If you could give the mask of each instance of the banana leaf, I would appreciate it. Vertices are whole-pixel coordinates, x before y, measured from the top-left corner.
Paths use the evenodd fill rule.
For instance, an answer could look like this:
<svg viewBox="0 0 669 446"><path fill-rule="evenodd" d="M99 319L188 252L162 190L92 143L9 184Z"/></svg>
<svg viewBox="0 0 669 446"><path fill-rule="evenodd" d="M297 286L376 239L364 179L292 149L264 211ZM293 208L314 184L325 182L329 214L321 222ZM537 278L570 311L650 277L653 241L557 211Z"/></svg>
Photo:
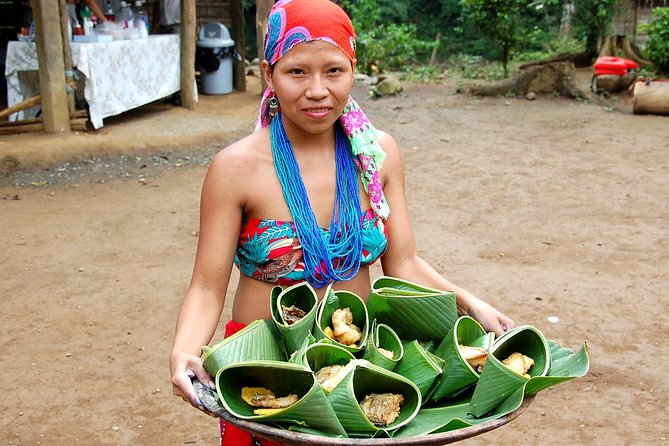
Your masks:
<svg viewBox="0 0 669 446"><path fill-rule="evenodd" d="M461 316L456 322L453 331L446 336L435 352L436 355L444 360L443 371L438 384L430 396L431 400L439 400L446 397L451 397L466 388L477 382L479 378L479 374L468 362L460 352L459 345L489 349L495 334L488 334L476 320L468 316Z"/></svg>
<svg viewBox="0 0 669 446"><path fill-rule="evenodd" d="M383 276L374 281L367 303L367 307L372 318L391 327L401 339L439 342L451 331L458 316L455 295L452 291L442 291L428 288L405 280Z"/></svg>
<svg viewBox="0 0 669 446"><path fill-rule="evenodd" d="M404 354L402 360L398 363L393 371L403 376L408 379L416 385L420 391L422 400L427 402L428 396L436 381L442 372L441 364L444 362L441 359L425 351L421 344L417 341L413 341L404 343Z"/></svg>
<svg viewBox="0 0 669 446"><path fill-rule="evenodd" d="M478 417L485 415L520 388L524 388L531 377L544 376L549 372L551 358L549 346L543 334L534 327L526 325L517 327L498 339L491 348L475 389L469 407L469 411L473 416ZM533 359L535 364L528 370L528 376L520 375L506 366L501 362L516 351Z"/></svg>
<svg viewBox="0 0 669 446"><path fill-rule="evenodd" d="M251 361L236 363L220 370L216 377L216 384L218 396L225 409L237 418L254 421L271 422L287 427L291 425L298 425L321 431L343 436L347 434L334 412L322 388L310 370L301 365L284 362L270 361ZM270 390L278 397L296 394L300 400L290 406L267 415L254 414L255 408L244 401L241 395L243 387L263 387Z"/></svg>
<svg viewBox="0 0 669 446"><path fill-rule="evenodd" d="M286 355L280 338L274 329L271 321L256 320L238 332L224 339L212 347L206 346L201 347L203 354L202 358L204 367L211 376L216 376L220 369L236 362L254 360L286 361Z"/></svg>
<svg viewBox="0 0 669 446"><path fill-rule="evenodd" d="M397 429L409 423L417 414L422 402L419 389L409 380L400 375L372 364L365 360L356 360L356 367L344 379L327 397L341 423L349 435L359 437L367 436L372 437L384 433L390 436ZM365 415L359 403L368 394L390 393L403 395L404 399L399 415L396 420L387 426L375 426Z"/></svg>
<svg viewBox="0 0 669 446"><path fill-rule="evenodd" d="M348 350L336 344L322 343L316 343L309 346L305 351L303 358L303 364L314 373L326 366L339 365L346 365L356 357Z"/></svg>
<svg viewBox="0 0 669 446"><path fill-rule="evenodd" d="M290 356L303 345L304 341L311 333L316 317L318 306L318 299L315 291L311 285L307 282L301 282L284 289L278 286L274 287L271 291L270 296L270 308L273 321L277 330L280 334L283 340L287 354ZM293 305L306 313L304 317L295 323L289 324L284 317L282 306L289 307Z"/></svg>
<svg viewBox="0 0 669 446"><path fill-rule="evenodd" d="M313 332L314 337L320 342L331 343L342 347L355 354L362 351L368 335L369 325L369 320L368 311L364 301L359 296L354 293L346 291L335 291L328 289L324 297L320 302L318 308L318 312ZM325 329L332 326L332 316L335 310L347 308L351 310L353 318L353 323L361 330L362 336L359 342L351 346L340 343L335 340L328 337L325 333Z"/></svg>
<svg viewBox="0 0 669 446"><path fill-rule="evenodd" d="M363 358L378 366L392 371L396 365L402 358L404 354L403 344L392 328L385 324L378 323L375 319L372 324L363 355ZM379 351L379 348L382 348L393 353L393 358L389 358Z"/></svg>
<svg viewBox="0 0 669 446"><path fill-rule="evenodd" d="M589 369L589 360L587 343L584 342L580 350L576 353L570 349L563 347L554 341L548 340L551 353L551 364L546 376L542 376L532 377L526 385L525 390L525 395L530 395L535 394L544 389L572 379L581 377L586 375Z"/></svg>
<svg viewBox="0 0 669 446"><path fill-rule="evenodd" d="M422 408L410 423L398 430L395 434L395 438L416 437L431 434L442 433L464 428L483 423L502 417L518 409L523 401L523 389L519 389L505 400L486 416L477 418L468 413L469 405L471 398L471 392L468 396L449 401L447 404L428 408Z"/></svg>

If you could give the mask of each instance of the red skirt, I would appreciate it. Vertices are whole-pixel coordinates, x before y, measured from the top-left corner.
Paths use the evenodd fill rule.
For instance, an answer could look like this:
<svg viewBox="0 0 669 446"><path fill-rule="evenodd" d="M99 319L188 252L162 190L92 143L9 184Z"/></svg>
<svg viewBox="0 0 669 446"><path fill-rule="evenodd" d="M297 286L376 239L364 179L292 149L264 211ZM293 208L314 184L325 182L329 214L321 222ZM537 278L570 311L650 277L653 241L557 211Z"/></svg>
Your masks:
<svg viewBox="0 0 669 446"><path fill-rule="evenodd" d="M220 419L220 446L253 446L257 445L266 446L280 446L279 444L268 440L261 439L257 439L249 433L238 428L232 424ZM244 328L247 325L230 320L225 327L225 337L228 337Z"/></svg>

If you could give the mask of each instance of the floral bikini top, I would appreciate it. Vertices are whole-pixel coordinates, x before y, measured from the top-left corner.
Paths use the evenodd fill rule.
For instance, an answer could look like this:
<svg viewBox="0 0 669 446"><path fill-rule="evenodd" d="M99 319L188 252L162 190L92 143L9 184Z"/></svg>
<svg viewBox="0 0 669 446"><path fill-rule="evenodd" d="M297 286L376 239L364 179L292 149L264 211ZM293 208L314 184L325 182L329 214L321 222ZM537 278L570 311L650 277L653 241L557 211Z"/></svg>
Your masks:
<svg viewBox="0 0 669 446"><path fill-rule="evenodd" d="M239 240L234 262L242 274L260 280L285 286L294 284L305 280L303 255L301 245L296 235L295 224L291 221L256 219L244 219L241 229ZM387 246L387 231L382 219L374 213L372 209L362 212L362 239L361 266L369 265L376 261L384 252ZM325 228L320 229L325 232Z"/></svg>

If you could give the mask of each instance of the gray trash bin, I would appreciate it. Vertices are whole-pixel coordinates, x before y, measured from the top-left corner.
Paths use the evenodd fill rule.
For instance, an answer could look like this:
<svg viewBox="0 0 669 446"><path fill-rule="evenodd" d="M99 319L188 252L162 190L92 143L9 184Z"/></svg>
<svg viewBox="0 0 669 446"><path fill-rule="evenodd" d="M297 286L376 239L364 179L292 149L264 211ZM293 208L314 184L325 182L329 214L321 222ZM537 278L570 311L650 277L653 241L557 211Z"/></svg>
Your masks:
<svg viewBox="0 0 669 446"><path fill-rule="evenodd" d="M211 22L206 24L200 29L199 38L196 45L196 63L201 73L201 83L202 93L207 94L227 94L232 92L233 88L233 59L236 54L234 46L234 41L230 39L230 35L228 30L223 24L216 22Z"/></svg>

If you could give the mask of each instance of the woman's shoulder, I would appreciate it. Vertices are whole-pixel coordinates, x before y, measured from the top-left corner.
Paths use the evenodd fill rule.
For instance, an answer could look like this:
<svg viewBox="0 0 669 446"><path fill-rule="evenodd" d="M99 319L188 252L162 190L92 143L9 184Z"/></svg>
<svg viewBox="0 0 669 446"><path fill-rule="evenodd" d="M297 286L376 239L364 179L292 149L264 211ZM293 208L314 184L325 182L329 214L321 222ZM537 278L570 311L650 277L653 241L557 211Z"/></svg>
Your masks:
<svg viewBox="0 0 669 446"><path fill-rule="evenodd" d="M214 157L211 164L210 169L232 177L243 177L251 173L256 169L261 166L272 162L269 135L268 130L264 129L253 133L221 149Z"/></svg>

